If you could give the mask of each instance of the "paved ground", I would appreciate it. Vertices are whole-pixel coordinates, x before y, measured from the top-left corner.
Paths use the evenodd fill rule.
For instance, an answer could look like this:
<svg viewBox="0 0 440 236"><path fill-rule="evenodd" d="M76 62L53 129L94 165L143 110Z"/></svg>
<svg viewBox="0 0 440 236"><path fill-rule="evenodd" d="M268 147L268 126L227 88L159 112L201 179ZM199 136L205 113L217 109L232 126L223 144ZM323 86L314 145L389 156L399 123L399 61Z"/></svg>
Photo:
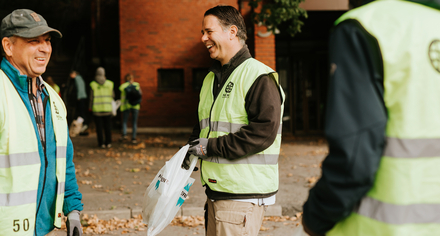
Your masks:
<svg viewBox="0 0 440 236"><path fill-rule="evenodd" d="M140 142L135 145L128 142L118 143L120 135L114 134L112 148L108 149L102 149L97 147L96 135L91 134L87 136L80 136L72 138L75 149L74 163L75 162L79 187L83 195L84 213L90 216L95 215L100 219L101 228L113 228L104 225L112 221L102 221L109 220L115 217L119 219L132 219L126 222L130 226L114 230L102 230L108 232L102 235L146 235L144 228L135 226L140 221L132 218L139 216L144 192L152 180L168 159L170 159L187 140L188 134L161 135L149 134L140 134L138 138ZM265 222L259 235L291 235L298 224L299 220L295 221L297 213L302 212L302 205L307 197L309 189L320 175L320 163L329 151L325 142L322 138L299 138L284 134L279 163L280 185L276 204L268 209L266 216L277 216L269 218ZM203 214L203 206L206 199L203 188L200 182L199 172L193 172L192 176L196 181L189 191L189 196L178 215L183 217L182 222L188 222ZM204 235L204 229L202 225L194 227L180 226L176 222L161 231L160 236L170 235L177 236L190 235ZM62 235L63 231L56 231L53 235ZM113 224L121 226L122 220ZM87 233L84 235L91 235L94 233Z"/></svg>

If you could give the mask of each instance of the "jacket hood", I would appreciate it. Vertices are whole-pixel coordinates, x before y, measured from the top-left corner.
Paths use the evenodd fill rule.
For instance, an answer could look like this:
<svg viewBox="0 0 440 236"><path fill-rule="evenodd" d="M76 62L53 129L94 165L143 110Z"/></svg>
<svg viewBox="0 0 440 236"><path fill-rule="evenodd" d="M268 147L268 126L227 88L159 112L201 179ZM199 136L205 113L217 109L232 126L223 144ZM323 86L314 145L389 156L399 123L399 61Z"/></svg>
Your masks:
<svg viewBox="0 0 440 236"><path fill-rule="evenodd" d="M102 85L103 84L104 84L106 80L105 73L105 69L102 67L98 67L100 68L97 68L95 76L95 81Z"/></svg>
<svg viewBox="0 0 440 236"><path fill-rule="evenodd" d="M438 9L440 9L440 0L407 0L409 1L422 4L427 6L430 7Z"/></svg>

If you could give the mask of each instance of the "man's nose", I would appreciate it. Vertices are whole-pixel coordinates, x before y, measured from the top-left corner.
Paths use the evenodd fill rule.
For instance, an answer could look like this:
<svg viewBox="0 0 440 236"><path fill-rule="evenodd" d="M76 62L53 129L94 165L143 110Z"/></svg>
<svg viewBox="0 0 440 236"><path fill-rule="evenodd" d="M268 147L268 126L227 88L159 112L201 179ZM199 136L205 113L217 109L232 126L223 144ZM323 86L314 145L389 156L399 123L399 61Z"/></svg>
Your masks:
<svg viewBox="0 0 440 236"><path fill-rule="evenodd" d="M204 42L208 40L207 34L205 33L204 33L201 38L202 42Z"/></svg>
<svg viewBox="0 0 440 236"><path fill-rule="evenodd" d="M50 42L44 42L40 44L40 51L49 52L51 51L51 46Z"/></svg>

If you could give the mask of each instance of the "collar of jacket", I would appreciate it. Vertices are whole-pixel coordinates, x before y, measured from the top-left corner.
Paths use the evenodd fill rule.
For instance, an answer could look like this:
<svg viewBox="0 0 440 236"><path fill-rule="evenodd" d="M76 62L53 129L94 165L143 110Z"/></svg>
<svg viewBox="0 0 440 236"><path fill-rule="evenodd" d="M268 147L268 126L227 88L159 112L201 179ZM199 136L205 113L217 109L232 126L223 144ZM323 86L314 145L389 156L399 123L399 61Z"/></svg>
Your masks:
<svg viewBox="0 0 440 236"><path fill-rule="evenodd" d="M247 45L244 45L230 60L229 62L222 66L220 62L216 60L215 61L213 65L209 70L213 72L217 77L220 73L222 78L228 78L235 68L237 67L243 62L251 57L249 50Z"/></svg>
<svg viewBox="0 0 440 236"><path fill-rule="evenodd" d="M407 1L421 4L432 8L439 9L440 9L440 0L405 0ZM368 4L368 3L376 1L374 0L363 0L362 3L362 5Z"/></svg>
<svg viewBox="0 0 440 236"><path fill-rule="evenodd" d="M12 81L14 85L20 92L24 92L27 93L28 90L27 77L26 75L21 75L18 69L11 65L9 61L4 57L1 63L1 68L5 73Z"/></svg>

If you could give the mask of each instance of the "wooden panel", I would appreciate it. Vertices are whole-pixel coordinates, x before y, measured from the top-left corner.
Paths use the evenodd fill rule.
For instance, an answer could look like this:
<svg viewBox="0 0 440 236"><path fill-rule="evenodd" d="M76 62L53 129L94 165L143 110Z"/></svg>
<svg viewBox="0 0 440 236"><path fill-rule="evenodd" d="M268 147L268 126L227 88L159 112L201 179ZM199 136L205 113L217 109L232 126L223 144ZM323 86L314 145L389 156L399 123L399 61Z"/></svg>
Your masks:
<svg viewBox="0 0 440 236"><path fill-rule="evenodd" d="M300 4L300 7L304 9L309 11L316 10L348 10L349 5L349 1L347 0L306 0Z"/></svg>

